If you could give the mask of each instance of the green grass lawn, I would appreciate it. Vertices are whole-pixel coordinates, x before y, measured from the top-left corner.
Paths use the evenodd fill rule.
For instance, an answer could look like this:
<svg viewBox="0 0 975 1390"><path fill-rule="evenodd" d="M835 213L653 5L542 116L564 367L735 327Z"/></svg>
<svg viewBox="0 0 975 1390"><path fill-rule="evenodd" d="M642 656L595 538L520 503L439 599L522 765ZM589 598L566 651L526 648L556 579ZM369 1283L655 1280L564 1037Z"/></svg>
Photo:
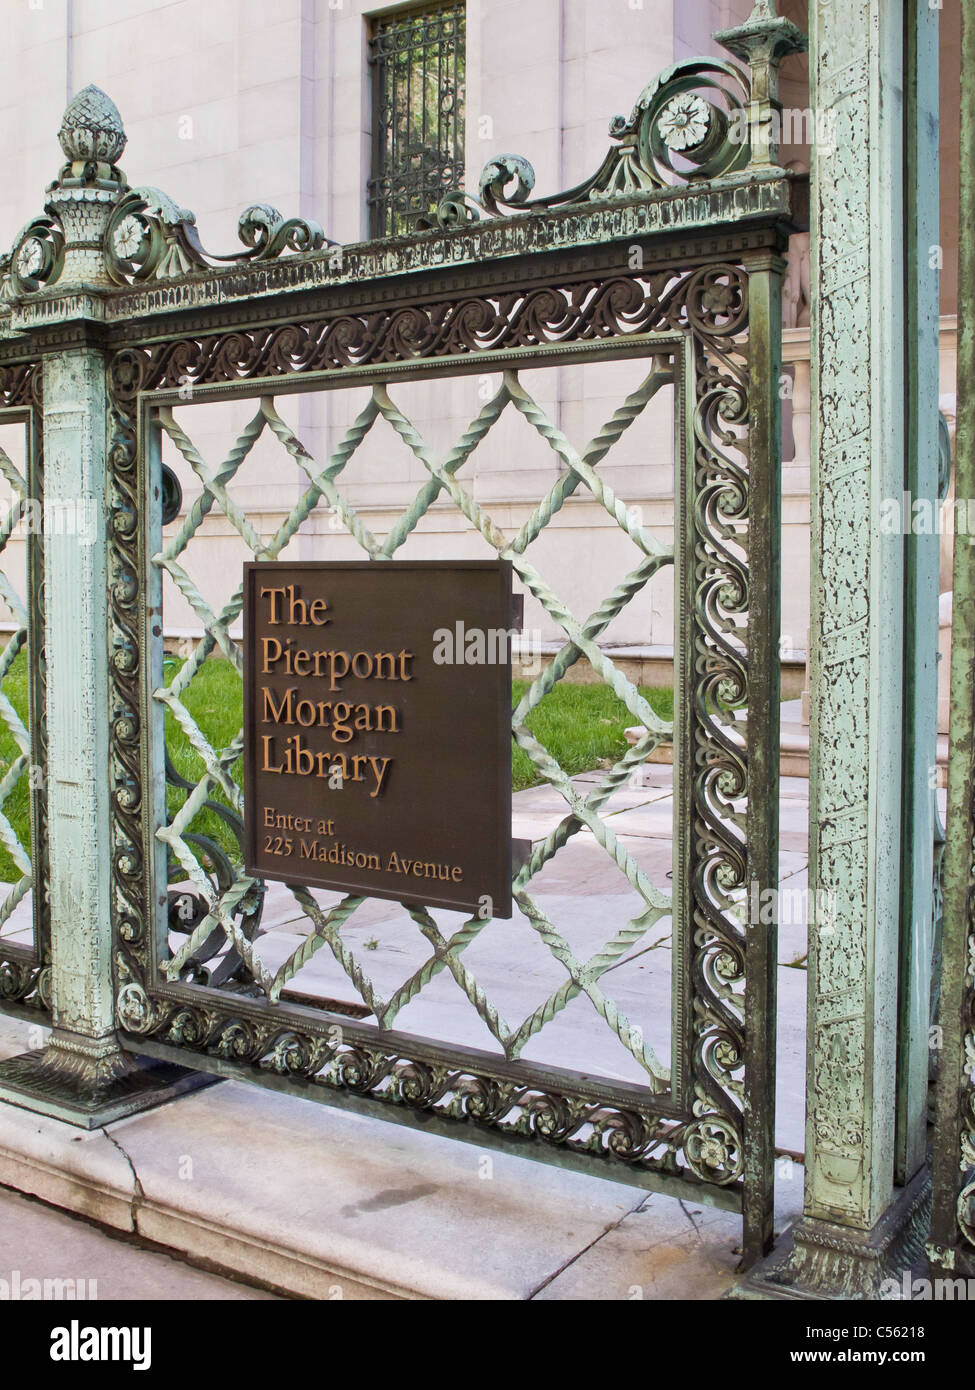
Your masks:
<svg viewBox="0 0 975 1390"><path fill-rule="evenodd" d="M625 729L638 721L605 684L569 685L562 682L541 703L528 719L528 727L570 775L612 765L626 750ZM241 717L241 684L228 661L207 660L183 697L187 708L216 749L226 746L239 728ZM185 779L197 782L204 772L204 764L171 714L166 712L166 738L173 767ZM29 844L28 779L25 772L8 801L4 810L24 844ZM227 825L214 812L204 811L197 816L192 829L215 839L237 861L239 850ZM16 659L3 688L25 722L27 707L27 670L23 653ZM513 787L521 791L542 781L525 752L513 746ZM645 689L641 691L662 718L672 718L673 696L671 689ZM16 744L5 727L0 727L0 778L17 755ZM0 881L12 882L19 876L10 856L0 845ZM183 802L186 793L170 786L166 793L171 817ZM170 682L183 662L167 658L166 681ZM513 683L513 700L516 705L529 686L524 681ZM239 785L242 775L242 760L238 760L232 772ZM214 794L213 799L226 805L223 794Z"/></svg>
<svg viewBox="0 0 975 1390"><path fill-rule="evenodd" d="M29 774L26 769L14 787L2 809L24 846L29 850L30 842L29 807ZM3 690L24 723L28 728L28 671L26 654L22 651L15 659L3 683ZM20 751L5 722L0 718L0 781L5 776L11 765L20 755ZM0 842L0 882L16 882L21 875L4 843Z"/></svg>
<svg viewBox="0 0 975 1390"><path fill-rule="evenodd" d="M617 762L627 749L624 730L640 722L604 683L584 685L560 682L532 713L526 722L529 729L571 776ZM543 781L530 760L520 747L513 746L513 786L516 791L526 789ZM643 688L641 692L658 715L669 720L673 714L673 693L671 689ZM514 681L512 703L516 706L528 688L528 682Z"/></svg>

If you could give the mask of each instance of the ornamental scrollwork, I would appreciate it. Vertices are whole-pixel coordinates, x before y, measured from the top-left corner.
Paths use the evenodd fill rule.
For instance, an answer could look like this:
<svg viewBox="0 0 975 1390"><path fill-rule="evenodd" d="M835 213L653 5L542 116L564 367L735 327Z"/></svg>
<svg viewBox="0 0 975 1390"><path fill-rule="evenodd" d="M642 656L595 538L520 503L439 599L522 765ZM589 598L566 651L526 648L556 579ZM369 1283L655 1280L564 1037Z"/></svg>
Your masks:
<svg viewBox="0 0 975 1390"><path fill-rule="evenodd" d="M495 1131L715 1187L736 1186L743 1178L744 1129L741 1078L747 1059L742 1002L748 955L734 897L748 877L745 841L734 803L748 791L748 757L731 735L736 710L748 694L748 674L740 639L749 601L749 578L743 545L748 519L748 379L740 343L748 325L748 276L731 261L693 269L598 277L582 274L573 282L483 295L467 294L385 310L333 312L276 326L236 330L117 350L109 361L109 380L113 423L111 545L113 662L114 872L120 1022L131 1035L219 1059L222 1067L273 1072L304 1086L349 1092L371 1102L408 1108L479 1129ZM689 455L696 505L683 519L694 539L695 681L693 814L696 850L689 926L693 1008L688 1114L658 1114L653 1100L632 1108L478 1070L460 1060L450 1063L390 1049L382 1031L308 1030L280 1004L269 1017L262 998L240 977L223 990L203 973L183 981L179 998L155 994L147 867L142 861L139 669L127 657L137 647L143 588L139 557L139 491L135 415L138 394L185 383L246 383L373 363L401 363L468 353L489 354L524 346L571 343L654 332L679 332L693 354L695 394ZM198 1004L184 992L202 985Z"/></svg>
<svg viewBox="0 0 975 1390"><path fill-rule="evenodd" d="M303 218L286 218L270 205L256 204L244 210L237 228L243 249L222 256L206 253L197 232L194 213L177 205L167 193L151 187L130 188L117 162L126 146L126 135L117 108L106 94L91 84L75 96L66 110L58 134L65 160L57 180L49 186L44 215L35 218L20 232L9 255L0 262L0 304L8 304L63 283L107 286L170 280L223 265L271 261L289 254L312 254L331 244L319 224Z"/></svg>
<svg viewBox="0 0 975 1390"><path fill-rule="evenodd" d="M540 213L582 206L597 200L623 198L665 190L676 181L707 180L739 170L748 165L751 155L748 109L751 93L748 74L734 63L696 58L672 65L644 90L629 117L615 116L608 131L614 143L597 171L584 182L562 193L531 199L536 180L533 166L520 155L502 154L489 161L481 174L477 198L458 190L447 194L425 226L450 227L508 213Z"/></svg>
<svg viewBox="0 0 975 1390"><path fill-rule="evenodd" d="M117 961L120 984L117 1005L120 1024L135 1037L146 1037L216 1058L235 1067L273 1073L324 1091L343 1090L380 1103L424 1112L475 1129L489 1127L551 1146L560 1146L652 1171L679 1174L683 1155L688 1171L702 1183L726 1187L741 1178L743 1142L735 1120L717 1114L685 1123L550 1091L530 1081L503 1081L467 1068L416 1059L382 1044L347 1038L334 1028L327 1036L308 1034L282 1021L258 1021L235 1014L230 1003L192 1005L154 999L137 981L129 957L121 952Z"/></svg>
<svg viewBox="0 0 975 1390"><path fill-rule="evenodd" d="M104 252L107 271L115 284L124 284L134 281L175 278L207 266L207 260L195 228L195 216L191 211L179 208L169 196L157 189L146 187L128 190L118 202L109 220L104 239Z"/></svg>
<svg viewBox="0 0 975 1390"><path fill-rule="evenodd" d="M686 272L582 278L574 283L494 295L474 295L363 313L341 310L330 316L277 326L187 338L146 348L124 349L115 354L109 367L113 397L125 409L134 402L140 391L234 382L469 353L578 342L659 331L689 331L708 340L708 353L702 360L700 427L732 445L747 417L745 389L730 359L730 341L745 328L748 306L747 277L735 266L719 265ZM728 526L740 512L744 474L730 459L723 465L722 482L708 493Z"/></svg>
<svg viewBox="0 0 975 1390"><path fill-rule="evenodd" d="M35 292L57 281L64 263L64 234L59 224L52 217L42 216L34 219L23 228L15 240L7 265L7 282L3 295L8 301L18 296Z"/></svg>
<svg viewBox="0 0 975 1390"><path fill-rule="evenodd" d="M315 222L299 218L285 218L275 208L261 203L250 207L242 214L238 226L238 235L248 250L223 257L212 257L214 261L231 260L237 262L271 260L289 251L300 255L321 250L324 245L333 246L338 244L327 239L322 228Z"/></svg>
<svg viewBox="0 0 975 1390"><path fill-rule="evenodd" d="M0 1006L13 1004L42 1013L49 1013L51 1008L51 970L49 965L4 957L0 947Z"/></svg>
<svg viewBox="0 0 975 1390"><path fill-rule="evenodd" d="M771 124L777 95L778 67L783 58L806 47L806 38L792 22L778 16L773 0L759 0L747 22L714 36L730 54L742 60L747 67L721 59L693 58L670 65L644 89L629 117L614 116L608 131L613 144L596 172L578 186L547 197L531 199L536 177L529 161L516 154L501 154L484 167L476 197L459 190L449 192L421 226L445 229L491 217L585 207L593 202L664 193L675 184L711 181L744 169L752 164L774 167L778 141L772 137Z"/></svg>
<svg viewBox="0 0 975 1390"><path fill-rule="evenodd" d="M40 408L42 400L43 372L39 361L12 365L0 365L0 406L13 407L29 405Z"/></svg>
<svg viewBox="0 0 975 1390"><path fill-rule="evenodd" d="M227 263L242 264L276 259L289 252L299 254L318 251L331 243L318 223L298 218L286 219L277 209L265 204L250 206L241 216L237 231L245 250L223 255L209 254L202 245L192 211L179 207L167 194L153 187L129 189L119 200L109 220L104 239L105 263L112 281L118 285L172 279Z"/></svg>
<svg viewBox="0 0 975 1390"><path fill-rule="evenodd" d="M957 1203L957 1216L959 1229L967 1244L975 1248L975 1111L969 1098L964 1119L966 1127L962 1134L962 1147L960 1168L963 1174L963 1180ZM972 1040L970 1035L967 1040L970 1052Z"/></svg>

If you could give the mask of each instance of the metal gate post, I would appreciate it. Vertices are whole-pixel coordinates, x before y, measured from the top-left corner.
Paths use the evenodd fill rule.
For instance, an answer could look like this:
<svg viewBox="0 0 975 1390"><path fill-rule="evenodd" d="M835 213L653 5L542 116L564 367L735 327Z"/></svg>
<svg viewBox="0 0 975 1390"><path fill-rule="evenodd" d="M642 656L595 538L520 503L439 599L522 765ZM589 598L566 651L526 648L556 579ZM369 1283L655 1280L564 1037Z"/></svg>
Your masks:
<svg viewBox="0 0 975 1390"><path fill-rule="evenodd" d="M47 1047L0 1063L0 1099L89 1129L164 1100L195 1081L197 1074L176 1067L145 1064L120 1050L115 1033L111 911L109 726L106 557L107 399L105 354L98 344L106 294L112 287L104 268L102 242L109 217L126 183L116 164L126 140L115 106L98 89L88 88L67 109L59 137L67 162L49 191L48 208L65 229L64 264L56 295L45 305L44 326L33 333L44 362L45 516L58 519L45 544L48 773L53 1032Z"/></svg>
<svg viewBox="0 0 975 1390"><path fill-rule="evenodd" d="M779 716L780 689L779 636L781 628L781 470L776 466L751 479L749 655L752 666L748 720L751 788L747 828L750 883L762 893L777 890L779 846ZM762 264L749 264L752 357L750 361L751 443L755 458L779 459L781 432L781 405L778 385L781 372L781 283L785 262L778 256L768 256ZM746 1267L769 1251L773 1242L776 1058L774 1044L745 1077L744 1105L746 1120L746 1180L750 1179L750 1198L746 1197L743 1251ZM753 921L748 923L750 972L746 988L745 1029L755 1039L768 1039L767 1019L776 1017L777 988L778 914L770 924Z"/></svg>
<svg viewBox="0 0 975 1390"><path fill-rule="evenodd" d="M910 21L921 35L937 14L908 0L855 0L847 5L811 5L811 79L819 136L814 149L812 198L814 427L812 497L812 687L809 880L812 902L834 904L809 933L806 1179L803 1219L770 1260L757 1268L741 1292L792 1298L871 1298L921 1252L926 1211L926 1175L923 1170L904 1188L895 1187L899 940L902 843L901 768L904 700L904 537L882 534L879 519L885 499L902 499L907 431L905 404L905 240L911 236L903 205L905 26ZM927 363L908 389L928 384Z"/></svg>
<svg viewBox="0 0 975 1390"><path fill-rule="evenodd" d="M754 469L750 482L749 599L748 647L750 668L748 722L750 773L747 834L750 891L775 894L778 888L781 581L781 458L782 284L786 261L777 254L745 259L749 275L750 351L749 363L750 443L753 460L769 460L772 466ZM746 1196L744 1210L743 1262L746 1269L771 1250L774 1237L775 1088L776 1080L775 1029L767 1026L777 1015L778 910L771 923L748 921L749 966L745 1002L745 1034L765 1053L746 1074L744 1086ZM806 38L771 6L756 5L751 17L740 27L715 34L716 41L748 64L753 78L749 112L751 167L761 171L779 165L778 68L783 57L806 48Z"/></svg>
<svg viewBox="0 0 975 1390"><path fill-rule="evenodd" d="M895 1183L907 1184L927 1161L932 961L935 944L935 842L940 834L933 777L937 762L938 626L940 535L933 525L929 532L905 536L905 692L903 746L903 865L901 915L900 1008ZM905 161L911 176L905 179L906 272L905 335L906 493L929 504L932 517L939 514L939 274L932 264L931 248L939 241L939 153L938 134L939 68L937 11L913 0L925 22L907 22L905 58Z"/></svg>
<svg viewBox="0 0 975 1390"><path fill-rule="evenodd" d="M975 931L972 839L975 822L975 552L972 535L957 535L954 550L950 739L947 831L944 864L943 962L940 1015L941 1037L934 1153L932 1218L928 1251L933 1275L975 1277L975 1080L972 1063L975 1055ZM971 234L975 207L975 86L971 73L975 57L975 17L968 6L962 12L961 171L958 381L958 424L956 440L956 498L969 504L975 495L975 391L971 383L975 365L975 235Z"/></svg>

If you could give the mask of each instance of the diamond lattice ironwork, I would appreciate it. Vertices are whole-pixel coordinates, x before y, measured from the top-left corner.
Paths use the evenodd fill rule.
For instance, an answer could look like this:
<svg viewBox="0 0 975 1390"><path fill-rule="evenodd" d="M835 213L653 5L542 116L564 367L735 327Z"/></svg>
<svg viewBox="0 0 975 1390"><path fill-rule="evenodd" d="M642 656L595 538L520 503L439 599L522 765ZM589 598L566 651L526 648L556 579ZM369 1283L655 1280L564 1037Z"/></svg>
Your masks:
<svg viewBox="0 0 975 1390"><path fill-rule="evenodd" d="M29 515L32 506L28 484L7 453L0 447L0 470L13 495L12 502L0 524L0 600L10 613L16 626L0 655L0 718L18 750L0 776L0 840L6 849L19 876L12 883L3 885L3 897L0 903L0 933L10 924L16 909L33 887L33 871L29 846L23 843L6 812L7 803L24 776L29 776L33 761L30 734L3 687L18 655L28 647L29 618L26 606L8 576L4 563L8 545L15 530Z"/></svg>
<svg viewBox="0 0 975 1390"><path fill-rule="evenodd" d="M671 908L670 896L648 878L599 811L672 729L597 644L610 623L661 568L674 562L674 551L648 533L596 468L662 387L674 381L670 364L655 361L648 375L585 447L579 452L526 390L515 371L504 372L501 386L446 455L440 458L380 384L321 470L267 396L217 469L208 466L170 408L158 409L158 423L197 476L203 489L175 534L152 562L169 575L198 618L205 634L173 680L153 694L170 711L206 769L173 818L156 832L206 904L206 913L163 967L168 978L176 981L215 930L222 931L261 994L274 1001L320 949L326 945L381 1028L390 1029L401 1010L444 970L450 973L509 1061L520 1057L527 1043L581 994L641 1067L651 1092L666 1091L670 1072L600 983ZM230 632L244 605L241 585L218 613L199 592L181 559L207 513L217 506L257 560L276 560L320 501L324 501L372 560L392 559L434 503L444 493L501 558L510 560L519 579L566 635L565 645L534 681L512 713L513 736L544 779L564 797L568 813L550 834L533 845L531 856L514 881L515 899L527 924L565 971L566 980L520 1023L509 1023L466 964L463 953L491 923L475 916L448 938L425 908L406 908L433 952L388 999L382 997L341 930L365 900L350 896L328 911L303 887L290 890L314 928L277 970L270 969L239 919L243 904L259 885L241 871L228 889L218 891L200 863L189 834L195 818L216 791L243 817L243 798L232 772L244 749L240 730L226 747L214 748L182 699L209 656L219 652L243 674L242 652ZM585 797L556 760L525 725L529 715L583 655L647 731ZM640 562L584 621L579 622L526 557L528 549L572 494L585 487L642 552ZM532 880L578 831L588 829L646 905L590 958L582 961L528 891ZM513 539L509 539L457 478L460 470L507 409L521 414L564 463L564 471ZM413 502L380 542L339 489L339 479L361 443L381 418L392 428L430 475ZM274 535L264 541L227 488L264 432L273 434L307 478L308 487Z"/></svg>

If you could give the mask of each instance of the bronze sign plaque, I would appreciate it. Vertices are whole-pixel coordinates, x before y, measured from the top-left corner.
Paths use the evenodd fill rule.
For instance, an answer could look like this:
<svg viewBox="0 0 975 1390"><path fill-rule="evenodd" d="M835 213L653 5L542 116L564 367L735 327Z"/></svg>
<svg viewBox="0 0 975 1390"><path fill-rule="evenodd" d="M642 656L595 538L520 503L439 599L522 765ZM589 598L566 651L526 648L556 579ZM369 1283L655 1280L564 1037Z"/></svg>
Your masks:
<svg viewBox="0 0 975 1390"><path fill-rule="evenodd" d="M510 562L247 563L244 568L244 762L246 870L259 877L503 918L511 917L511 668L512 586Z"/></svg>

